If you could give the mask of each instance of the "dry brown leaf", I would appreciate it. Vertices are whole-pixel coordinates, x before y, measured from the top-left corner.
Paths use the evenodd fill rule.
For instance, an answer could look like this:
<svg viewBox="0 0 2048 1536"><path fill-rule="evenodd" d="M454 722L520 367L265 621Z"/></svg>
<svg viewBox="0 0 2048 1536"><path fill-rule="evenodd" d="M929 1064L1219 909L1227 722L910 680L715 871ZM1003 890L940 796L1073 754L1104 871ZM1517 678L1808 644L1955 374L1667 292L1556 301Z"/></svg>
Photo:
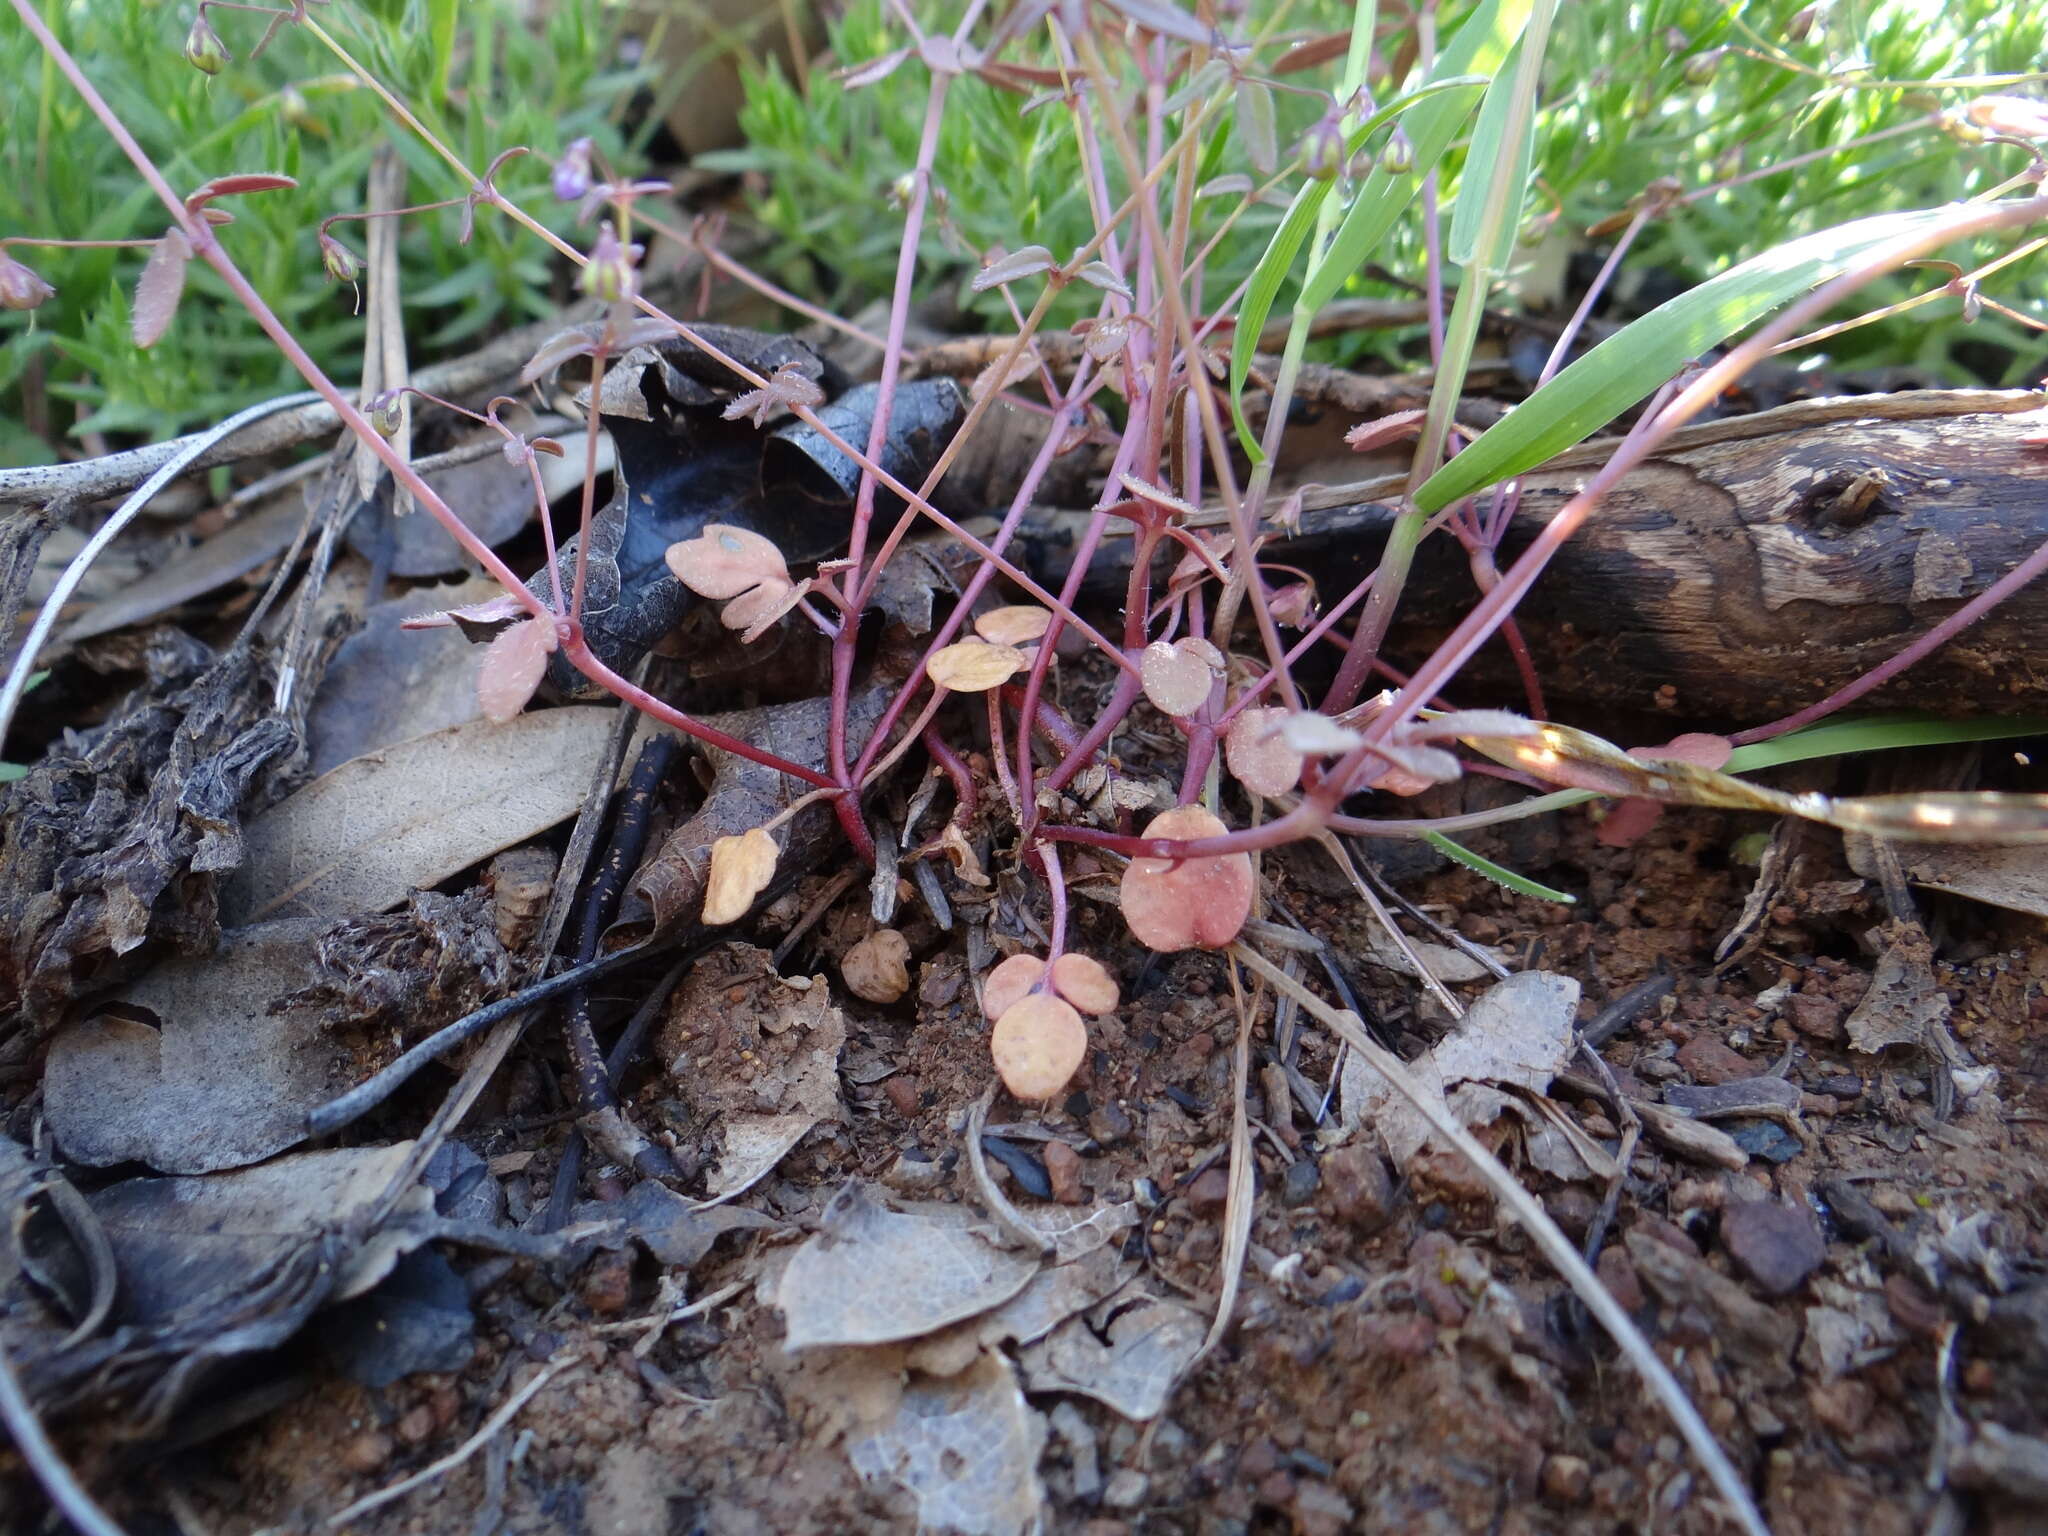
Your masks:
<svg viewBox="0 0 2048 1536"><path fill-rule="evenodd" d="M1208 1326L1201 1314L1177 1302L1158 1298L1131 1299L1120 1297L1099 1305L1089 1316L1071 1318L1022 1354L1031 1390L1077 1392L1103 1403L1131 1420L1148 1421L1163 1411L1172 1387L1198 1354Z"/></svg>
<svg viewBox="0 0 2048 1536"><path fill-rule="evenodd" d="M2048 849L2040 846L2003 847L1957 844L1893 845L1906 876L1914 883L2038 917L2048 917ZM1845 839L1850 864L1856 873L1870 879L1878 873L1868 837L1852 834Z"/></svg>
<svg viewBox="0 0 2048 1536"><path fill-rule="evenodd" d="M272 1010L272 1005L314 981L315 941L325 924L320 921L289 919L227 933L213 955L167 961L113 996L100 1012L61 1031L51 1043L44 1081L44 1111L66 1157L96 1167L137 1160L165 1173L196 1174L258 1162L305 1139L305 1115L350 1075L348 1054L315 1005Z"/></svg>
<svg viewBox="0 0 2048 1536"><path fill-rule="evenodd" d="M895 1003L908 993L910 981L907 966L911 950L905 936L893 928L881 928L866 936L851 947L841 961L842 977L849 989L865 1000L880 1004Z"/></svg>
<svg viewBox="0 0 2048 1536"><path fill-rule="evenodd" d="M1541 1095L1572 1054L1574 1020L1581 987L1575 979L1552 972L1519 972L1487 990L1437 1045L1410 1064L1409 1071L1434 1095L1443 1095L1452 1113L1465 1125L1485 1124L1496 1118L1506 1099L1492 1084L1516 1086ZM1433 1140L1427 1122L1375 1069L1354 1053L1347 1055L1342 1071L1341 1116L1345 1126L1370 1125L1377 1130L1398 1168Z"/></svg>
<svg viewBox="0 0 2048 1536"><path fill-rule="evenodd" d="M771 835L758 826L738 836L719 837L712 845L704 905L700 921L707 926L727 925L744 917L760 894L772 880L780 852Z"/></svg>
<svg viewBox="0 0 2048 1536"><path fill-rule="evenodd" d="M959 1533L963 1536L1021 1536L1040 1527L1045 1495L1036 1470L1046 1437L1044 1418L1026 1404L1013 1367L1000 1352L980 1353L969 1367L949 1377L914 1376L902 1390L894 1419L873 1433L850 1441L847 1451L854 1467L864 1479L896 1482L916 1497L918 1529Z"/></svg>
<svg viewBox="0 0 2048 1536"><path fill-rule="evenodd" d="M332 917L381 910L575 814L604 755L617 715L610 708L574 707L527 714L502 725L477 719L346 762L268 810L245 831L247 859L221 893L223 920L245 925L281 912Z"/></svg>
<svg viewBox="0 0 2048 1536"><path fill-rule="evenodd" d="M708 747L699 749L712 765L712 782L696 812L666 837L658 853L634 876L629 893L648 904L657 930L698 916L711 846L720 836L737 836L782 814L809 787L753 760ZM821 771L827 767L831 700L821 697L708 717L704 723L787 759ZM795 812L779 829L783 852L779 865L785 872L807 868L837 841L837 821L831 806L818 800ZM850 739L862 739L878 719L890 695L878 686L858 690L849 701L847 727Z"/></svg>
<svg viewBox="0 0 2048 1536"><path fill-rule="evenodd" d="M947 1325L992 1310L1019 1292L1040 1267L1037 1257L999 1246L993 1229L960 1206L927 1206L897 1213L879 1204L863 1185L851 1184L829 1202L818 1229L792 1256L775 1287L772 1301L786 1316L785 1347L794 1350L830 1345L874 1345L921 1337Z"/></svg>
<svg viewBox="0 0 2048 1536"><path fill-rule="evenodd" d="M941 648L932 655L927 664L928 675L936 685L956 692L969 693L985 692L998 687L1025 668L1027 660L1023 652L1012 646L991 644L978 639L958 642Z"/></svg>

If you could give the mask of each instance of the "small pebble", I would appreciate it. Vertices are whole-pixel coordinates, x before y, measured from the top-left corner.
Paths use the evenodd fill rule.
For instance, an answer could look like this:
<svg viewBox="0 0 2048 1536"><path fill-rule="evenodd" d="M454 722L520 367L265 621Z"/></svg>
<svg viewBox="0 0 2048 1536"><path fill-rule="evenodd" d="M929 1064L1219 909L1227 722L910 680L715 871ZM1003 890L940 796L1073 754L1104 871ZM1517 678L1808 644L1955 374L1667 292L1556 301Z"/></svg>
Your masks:
<svg viewBox="0 0 2048 1536"><path fill-rule="evenodd" d="M1753 1120L1736 1122L1726 1128L1736 1145L1751 1156L1776 1164L1784 1164L1798 1156L1804 1147L1796 1136L1776 1121Z"/></svg>
<svg viewBox="0 0 2048 1536"><path fill-rule="evenodd" d="M395 1427L397 1438L406 1445L416 1447L423 1444L432 1437L434 1430L434 1415L430 1406L421 1403L408 1410L398 1421Z"/></svg>
<svg viewBox="0 0 2048 1536"><path fill-rule="evenodd" d="M1042 1156L1053 1199L1059 1203L1072 1205L1081 1203L1087 1195L1082 1180L1082 1158L1063 1141L1054 1140L1045 1144Z"/></svg>
<svg viewBox="0 0 2048 1536"><path fill-rule="evenodd" d="M1334 1214L1361 1235L1371 1235L1383 1229L1393 1217L1395 1198L1394 1184L1389 1169L1377 1149L1362 1142L1353 1142L1330 1153L1323 1160L1320 1176Z"/></svg>
<svg viewBox="0 0 2048 1536"><path fill-rule="evenodd" d="M887 1079L884 1086L885 1093L896 1113L906 1119L914 1117L919 1109L919 1088L915 1078L899 1074Z"/></svg>
<svg viewBox="0 0 2048 1536"><path fill-rule="evenodd" d="M1320 1182L1319 1170L1313 1161L1303 1158L1289 1165L1282 1180L1280 1195L1282 1205L1292 1208L1307 1205L1315 1198Z"/></svg>
<svg viewBox="0 0 2048 1536"><path fill-rule="evenodd" d="M1113 1101L1105 1101L1092 1108L1085 1121L1090 1135L1104 1147L1118 1145L1130 1137L1135 1129L1130 1115Z"/></svg>
<svg viewBox="0 0 2048 1536"><path fill-rule="evenodd" d="M1590 1481L1590 1466L1584 1459L1577 1456L1558 1454L1545 1457L1541 1472L1541 1487L1546 1498L1561 1504L1578 1504L1585 1499Z"/></svg>
<svg viewBox="0 0 2048 1536"><path fill-rule="evenodd" d="M1701 1030L1678 1051L1676 1059L1697 1084L1718 1085L1756 1075L1760 1067L1732 1049L1716 1035Z"/></svg>
<svg viewBox="0 0 2048 1536"><path fill-rule="evenodd" d="M1188 1186L1186 1197L1190 1208L1195 1214L1206 1216L1220 1213L1227 1203L1229 1180L1226 1170L1220 1166L1207 1169Z"/></svg>
<svg viewBox="0 0 2048 1536"><path fill-rule="evenodd" d="M1732 1261L1759 1292L1770 1297L1786 1296L1799 1288L1825 1262L1826 1247L1814 1219L1805 1209L1780 1200L1760 1200L1729 1204L1720 1215L1720 1235Z"/></svg>
<svg viewBox="0 0 2048 1536"><path fill-rule="evenodd" d="M594 1313L602 1315L616 1314L625 1308L631 1298L632 1260L624 1253L599 1254L586 1269L580 1292L584 1304Z"/></svg>
<svg viewBox="0 0 2048 1536"><path fill-rule="evenodd" d="M391 1437L378 1431L367 1430L349 1438L342 1446L340 1460L347 1470L359 1474L375 1472L389 1460L394 1448Z"/></svg>
<svg viewBox="0 0 2048 1536"><path fill-rule="evenodd" d="M1134 1508L1143 1501L1149 1488L1149 1480L1145 1475L1130 1468L1123 1468L1114 1473L1103 1487L1102 1499L1105 1506L1118 1509Z"/></svg>

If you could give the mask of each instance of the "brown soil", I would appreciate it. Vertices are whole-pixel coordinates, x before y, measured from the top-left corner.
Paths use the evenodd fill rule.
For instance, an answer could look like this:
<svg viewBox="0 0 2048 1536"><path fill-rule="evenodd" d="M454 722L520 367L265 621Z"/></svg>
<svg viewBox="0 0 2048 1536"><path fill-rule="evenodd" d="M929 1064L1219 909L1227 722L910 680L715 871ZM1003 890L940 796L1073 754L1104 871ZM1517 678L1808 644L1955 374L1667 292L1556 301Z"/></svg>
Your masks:
<svg viewBox="0 0 2048 1536"><path fill-rule="evenodd" d="M1882 901L1838 867L1781 899L1747 957L1716 974L1713 947L1736 919L1753 874L1729 849L1762 822L1671 812L1633 848L1603 848L1584 816L1516 837L1519 868L1583 893L1575 909L1512 896L1457 867L1410 879L1404 892L1439 920L1513 958L1583 980L1582 1019L1662 964L1677 975L1675 992L1602 1052L1624 1092L1778 1069L1802 1090L1798 1128L1750 1119L1722 1126L1760 1154L1736 1172L1678 1159L1646 1140L1633 1157L1600 1266L1751 1482L1779 1536L1926 1529L1940 1497L1927 1484L1943 1414L2041 1433L2048 1328L1997 1325L2014 1306L1990 1276L1952 1263L1946 1294L1923 1291L1910 1258L1980 1212L2003 1284L2022 1296L2048 1260L2048 1084L2039 1025L2048 1014L2048 954L2039 925L1974 907L1936 908L1938 971L1957 1038L1997 1078L1938 1120L1928 1059L1852 1054L1842 1020L1867 989ZM1096 1476L1058 1432L1042 1457L1050 1529L1106 1536L1128 1531L1702 1532L1724 1529L1678 1436L1546 1265L1460 1163L1428 1156L1382 1201L1375 1150L1321 1145L1305 1114L1261 1101L1254 1067L1258 1208L1234 1327L1149 1427L1073 1398L1096 1440ZM378 1536L409 1532L837 1531L912 1527L909 1497L857 1479L806 1367L782 1349L781 1316L747 1290L635 1352L662 1278L655 1264L599 1254L562 1290L534 1271L498 1265L478 1296L482 1348L458 1377L416 1376L381 1394L327 1381L242 1434L183 1457L175 1470L211 1532L298 1529L453 1450L547 1360L571 1351L587 1365L549 1386L480 1454L353 1527ZM1100 1031L1076 1098L1042 1116L1045 1129L1080 1146L1089 1195L1125 1199L1147 1179L1165 1198L1145 1215L1141 1247L1160 1289L1214 1308L1236 1019L1222 961L1188 954L1140 970L1108 908L1080 900L1078 946L1125 958L1126 1008ZM971 1194L959 1130L990 1069L958 947L924 932L910 997L890 1008L847 999L846 1120L816 1128L744 1202L802 1230L848 1178L878 1178L910 1150L941 1163L940 1198ZM1735 1262L1739 1206L1766 1198L1806 1214L1825 1258L1780 1296ZM513 1215L545 1202L563 1130L494 1131L480 1118L471 1145L501 1164ZM1280 888L1305 924L1362 956L1361 910L1309 856L1287 855ZM1406 980L1351 959L1361 1002L1413 1051L1442 1027ZM1518 1133L1495 1130L1495 1143L1575 1240L1595 1217L1601 1185L1557 1182L1527 1164ZM1646 1284L1630 1254L1645 1239L1734 1284L1679 1300ZM688 1278L692 1298L754 1273L761 1250L728 1238ZM634 1115L652 1128L689 1088L648 1069L635 1082ZM1991 1497L1971 1505L1985 1531L2035 1530L2039 1512ZM1603 1104L1559 1091L1558 1102L1610 1149L1619 1135ZM1834 1206L1843 1179L1896 1234L1878 1241ZM1296 1063L1310 1084L1330 1080L1330 1042L1309 1028ZM842 949L859 926L825 924L817 942ZM746 1069L738 1059L703 1066L707 1079ZM995 1121L1039 1118L998 1101ZM617 1174L599 1174L600 1196L623 1194Z"/></svg>

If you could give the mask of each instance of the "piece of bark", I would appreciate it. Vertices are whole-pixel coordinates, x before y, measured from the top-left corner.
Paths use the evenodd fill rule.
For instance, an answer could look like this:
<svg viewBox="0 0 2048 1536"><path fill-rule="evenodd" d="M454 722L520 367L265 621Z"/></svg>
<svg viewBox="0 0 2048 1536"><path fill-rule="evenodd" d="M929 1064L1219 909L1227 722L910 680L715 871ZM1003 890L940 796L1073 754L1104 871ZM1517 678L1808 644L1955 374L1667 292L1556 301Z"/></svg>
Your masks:
<svg viewBox="0 0 2048 1536"><path fill-rule="evenodd" d="M1817 700L1893 655L2048 541L2048 450L2027 441L2048 425L2048 395L2024 391L1927 391L1809 401L1684 429L1608 496L1553 561L1517 613L1549 696L1573 704L1649 708L1684 717L1765 718ZM1951 715L2048 707L2048 674L2037 640L2048 628L2048 586L2036 585L2014 596L1947 646L1861 702L1865 708L1910 707ZM1384 480L1369 487L1315 489L1305 494L1301 536L1266 546L1262 558L1314 571L1323 601L1336 600L1374 565L1395 509L1368 498L1398 492ZM1390 656L1410 663L1441 638L1477 598L1462 549L1447 535L1424 541L1392 634ZM1498 561L1503 571L1611 453L1612 443L1583 445L1530 475ZM1520 691L1505 646L1487 645L1460 676L1465 695ZM1074 530L1058 519L1035 529L1029 544L1041 572L1059 572ZM1122 541L1105 548L1090 569L1090 592L1122 594Z"/></svg>

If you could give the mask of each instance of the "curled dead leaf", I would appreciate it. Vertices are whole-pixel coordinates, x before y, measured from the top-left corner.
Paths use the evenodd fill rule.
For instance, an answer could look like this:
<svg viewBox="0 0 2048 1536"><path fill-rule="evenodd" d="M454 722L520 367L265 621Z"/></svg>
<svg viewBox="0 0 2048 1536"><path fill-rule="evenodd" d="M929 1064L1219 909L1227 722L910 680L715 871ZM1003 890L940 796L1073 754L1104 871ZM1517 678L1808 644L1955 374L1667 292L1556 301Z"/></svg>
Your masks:
<svg viewBox="0 0 2048 1536"><path fill-rule="evenodd" d="M850 948L841 961L842 978L850 990L867 1001L884 1004L899 1001L909 990L908 962L911 948L902 933L890 928L881 928L863 938Z"/></svg>
<svg viewBox="0 0 2048 1536"><path fill-rule="evenodd" d="M927 662L927 673L936 685L959 693L985 692L998 687L1026 666L1025 654L1013 646L992 644L981 640L966 640L940 648Z"/></svg>
<svg viewBox="0 0 2048 1536"><path fill-rule="evenodd" d="M1178 859L1143 857L1133 860L1123 874L1119 896L1127 925L1135 938L1156 951L1169 952L1195 947L1221 947L1230 943L1251 913L1256 880L1249 855L1238 853ZM1188 840L1224 835L1228 830L1221 821L1200 806L1186 805L1161 813L1145 828L1144 837Z"/></svg>
<svg viewBox="0 0 2048 1536"><path fill-rule="evenodd" d="M990 1052L1007 1091L1022 1101L1047 1100L1063 1089L1080 1065L1086 1053L1087 1031L1079 1013L1067 1002L1048 993L1032 993L1007 1009L991 1031Z"/></svg>
<svg viewBox="0 0 2048 1536"><path fill-rule="evenodd" d="M709 872L701 920L707 927L731 923L743 917L773 877L780 851L770 834L758 826L738 836L719 837L712 845Z"/></svg>

